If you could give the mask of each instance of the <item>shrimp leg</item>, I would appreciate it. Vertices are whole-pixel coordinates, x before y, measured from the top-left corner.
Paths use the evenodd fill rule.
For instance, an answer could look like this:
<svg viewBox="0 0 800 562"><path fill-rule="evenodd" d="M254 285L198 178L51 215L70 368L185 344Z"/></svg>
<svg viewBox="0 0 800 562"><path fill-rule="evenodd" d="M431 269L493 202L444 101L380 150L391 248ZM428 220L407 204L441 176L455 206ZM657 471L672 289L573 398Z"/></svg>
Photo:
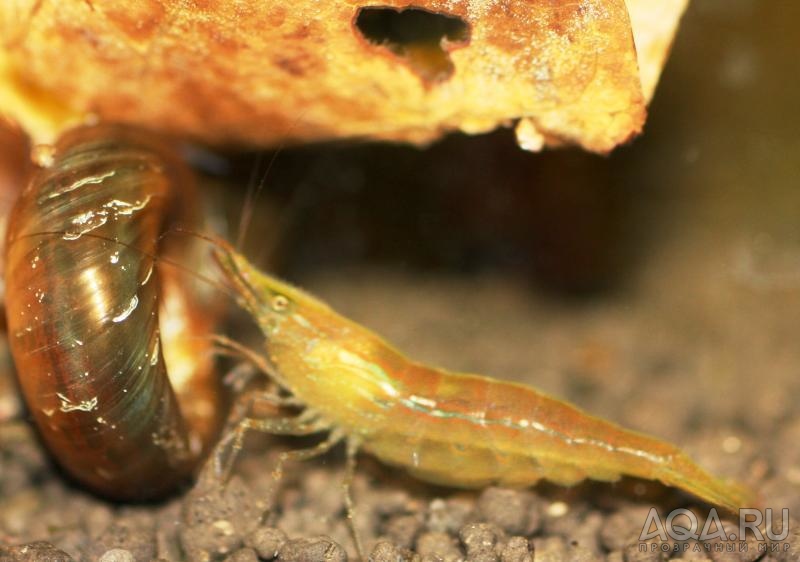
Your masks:
<svg viewBox="0 0 800 562"><path fill-rule="evenodd" d="M284 465L288 462L301 461L310 460L326 453L341 442L346 436L340 431L332 430L324 440L311 447L282 452L279 456L278 462L273 472L273 476L276 482L282 478Z"/></svg>
<svg viewBox="0 0 800 562"><path fill-rule="evenodd" d="M342 483L343 495L346 509L348 524L356 549L359 560L366 560L364 553L363 542L360 535L355 526L355 516L356 512L355 503L352 496L352 486L357 465L357 455L360 443L355 437L349 437L346 441L346 455L345 474Z"/></svg>
<svg viewBox="0 0 800 562"><path fill-rule="evenodd" d="M273 476L275 487L279 483L283 475L284 466L287 462L309 460L328 452L335 446L344 440L346 444L346 455L345 472L342 483L342 490L349 529L354 541L359 560L365 560L363 544L360 534L355 527L355 503L352 496L352 485L357 465L357 456L359 445L358 439L351 437L347 437L339 430L332 430L326 439L309 448L283 452L279 456L278 461L273 471ZM271 423L260 423L268 420L248 420L243 422L259 422L256 424L248 423L248 429L255 429L269 433L276 434ZM281 426L286 423L286 419L276 420L280 422L277 426ZM297 433L281 433L283 434L300 435Z"/></svg>
<svg viewBox="0 0 800 562"><path fill-rule="evenodd" d="M228 480L236 459L242 448L244 439L249 430L254 429L269 434L299 436L311 435L329 430L329 426L316 420L308 421L304 418L304 413L297 417L285 417L264 419L246 418L240 421L233 430L229 432L222 438L217 446L214 456L214 461L217 474L222 476L223 481Z"/></svg>
<svg viewBox="0 0 800 562"><path fill-rule="evenodd" d="M271 380L284 389L289 388L276 368L261 354L229 338L222 335L217 334L212 336L213 340L218 347L218 352L222 353L226 353L232 356L240 356L249 362Z"/></svg>

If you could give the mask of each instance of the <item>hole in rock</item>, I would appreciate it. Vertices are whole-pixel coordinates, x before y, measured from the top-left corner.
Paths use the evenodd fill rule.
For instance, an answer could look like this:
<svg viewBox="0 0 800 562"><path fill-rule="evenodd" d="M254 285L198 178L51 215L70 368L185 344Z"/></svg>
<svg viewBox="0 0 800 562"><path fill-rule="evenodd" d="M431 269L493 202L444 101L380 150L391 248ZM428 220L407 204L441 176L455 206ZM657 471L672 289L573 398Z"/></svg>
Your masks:
<svg viewBox="0 0 800 562"><path fill-rule="evenodd" d="M366 7L359 9L354 24L359 33L369 42L387 49L396 55L403 58L415 73L426 83L440 82L449 78L455 69L449 55L451 49L465 46L469 39L469 27L463 20L455 16L447 15L411 7L403 9L398 9L387 7Z"/></svg>

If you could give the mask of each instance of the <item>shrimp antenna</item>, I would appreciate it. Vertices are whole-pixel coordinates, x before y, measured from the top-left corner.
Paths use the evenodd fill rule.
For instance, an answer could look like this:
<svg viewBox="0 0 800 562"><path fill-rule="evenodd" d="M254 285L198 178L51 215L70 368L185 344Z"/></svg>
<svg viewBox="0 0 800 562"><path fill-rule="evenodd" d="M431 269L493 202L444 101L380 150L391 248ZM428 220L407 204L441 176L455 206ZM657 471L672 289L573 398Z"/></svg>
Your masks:
<svg viewBox="0 0 800 562"><path fill-rule="evenodd" d="M203 234L195 231L184 229L180 227L173 227L160 235L160 239L171 233L182 234L205 241L209 243L225 254L229 255L237 253L228 242L221 238L211 235ZM262 302L261 296L247 283L242 284L247 289L251 296L257 302ZM221 264L219 255L215 255L218 264ZM239 294L234 297L237 302L239 302ZM236 293L232 291L227 294Z"/></svg>
<svg viewBox="0 0 800 562"><path fill-rule="evenodd" d="M236 251L241 251L243 246L245 237L251 223L256 202L266 186L266 182L275 163L278 157L286 148L288 144L288 139L292 133L302 121L308 110L305 110L288 126L282 137L283 139L273 153L260 180L256 183L256 176L260 170L263 159L264 152L259 153L249 180L241 215L235 247Z"/></svg>
<svg viewBox="0 0 800 562"><path fill-rule="evenodd" d="M220 237L209 234L205 234L179 226L175 226L169 228L159 235L159 242L172 234L178 234L183 235L207 242L211 245L220 248L224 251L231 252L234 250L230 243Z"/></svg>
<svg viewBox="0 0 800 562"><path fill-rule="evenodd" d="M260 181L256 182L256 175L262 164L264 153L259 152L249 178L245 197L241 213L241 217L237 234L236 245L236 250L241 250L243 245L246 234L252 221L253 211L257 199L264 187L266 180L275 160L278 150L273 155Z"/></svg>

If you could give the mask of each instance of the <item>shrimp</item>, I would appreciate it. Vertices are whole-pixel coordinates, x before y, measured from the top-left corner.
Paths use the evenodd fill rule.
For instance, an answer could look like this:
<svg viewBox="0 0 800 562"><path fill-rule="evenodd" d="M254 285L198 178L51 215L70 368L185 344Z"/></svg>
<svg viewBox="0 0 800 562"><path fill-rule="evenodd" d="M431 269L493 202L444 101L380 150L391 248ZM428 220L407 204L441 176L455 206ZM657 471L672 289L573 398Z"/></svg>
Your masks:
<svg viewBox="0 0 800 562"><path fill-rule="evenodd" d="M412 361L371 331L342 316L314 296L258 270L242 256L223 244L215 253L221 269L239 297L240 305L254 318L266 341L266 361L275 381L308 407L299 418L276 420L244 420L243 427L293 435L330 430L328 439L306 454L299 450L298 458L322 452L342 440L347 442L350 459L359 450L372 454L384 463L401 467L422 480L453 487L478 488L490 485L528 487L544 479L560 485L572 485L586 478L610 482L625 476L656 480L732 512L753 502L751 493L739 485L716 478L700 467L676 446L592 416L567 403L548 396L531 387L473 374L456 373Z"/></svg>

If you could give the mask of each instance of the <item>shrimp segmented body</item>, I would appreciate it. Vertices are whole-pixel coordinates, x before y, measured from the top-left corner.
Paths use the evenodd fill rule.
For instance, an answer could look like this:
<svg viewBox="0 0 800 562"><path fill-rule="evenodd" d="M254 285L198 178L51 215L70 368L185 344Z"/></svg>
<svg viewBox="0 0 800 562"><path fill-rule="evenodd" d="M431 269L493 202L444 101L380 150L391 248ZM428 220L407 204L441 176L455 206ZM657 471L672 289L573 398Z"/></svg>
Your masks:
<svg viewBox="0 0 800 562"><path fill-rule="evenodd" d="M733 511L753 501L746 489L710 475L674 445L629 430L587 414L569 404L549 397L531 387L471 374L455 373L414 362L369 330L344 317L313 296L258 270L239 254L223 246L217 252L218 262L240 297L240 304L253 316L266 340L267 358L281 384L324 421L323 425L346 437L350 449L358 448L389 464L403 467L419 479L450 486L476 488L494 484L519 487L530 486L542 479L568 486L586 478L610 482L625 476L656 480L694 495L709 503Z"/></svg>

